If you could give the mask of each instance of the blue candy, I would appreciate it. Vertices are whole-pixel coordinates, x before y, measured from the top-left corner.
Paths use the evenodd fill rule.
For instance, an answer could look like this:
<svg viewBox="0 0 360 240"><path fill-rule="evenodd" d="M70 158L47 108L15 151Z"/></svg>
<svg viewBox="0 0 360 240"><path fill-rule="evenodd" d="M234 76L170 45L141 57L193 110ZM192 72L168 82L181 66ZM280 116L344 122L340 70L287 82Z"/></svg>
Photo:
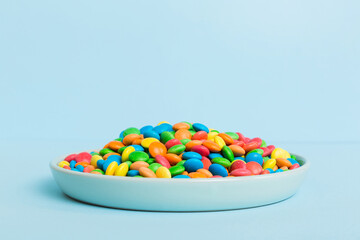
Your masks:
<svg viewBox="0 0 360 240"><path fill-rule="evenodd" d="M78 163L74 160L73 160L71 161L70 162L70 168L75 168L75 164Z"/></svg>
<svg viewBox="0 0 360 240"><path fill-rule="evenodd" d="M159 140L160 140L160 135L156 132L152 130L150 130L143 133L144 138L155 138Z"/></svg>
<svg viewBox="0 0 360 240"><path fill-rule="evenodd" d="M228 173L226 169L222 165L214 163L209 166L209 170L214 176L217 175L224 177L227 177L228 175Z"/></svg>
<svg viewBox="0 0 360 240"><path fill-rule="evenodd" d="M150 125L146 125L148 126L145 126L140 129L140 133L143 134L148 131L149 131L153 130L154 127Z"/></svg>
<svg viewBox="0 0 360 240"><path fill-rule="evenodd" d="M198 159L188 159L184 164L185 170L190 173L190 172L194 172L204 167L202 162Z"/></svg>
<svg viewBox="0 0 360 240"><path fill-rule="evenodd" d="M139 171L137 170L129 170L127 174L127 176L133 177L134 176L139 175Z"/></svg>
<svg viewBox="0 0 360 240"><path fill-rule="evenodd" d="M145 151L143 147L139 145L130 145L130 146L134 147L135 151Z"/></svg>
<svg viewBox="0 0 360 240"><path fill-rule="evenodd" d="M83 172L84 168L82 165L78 165L74 168L80 171L81 172Z"/></svg>
<svg viewBox="0 0 360 240"><path fill-rule="evenodd" d="M81 172L79 170L75 168L71 168L72 171Z"/></svg>
<svg viewBox="0 0 360 240"><path fill-rule="evenodd" d="M201 160L202 158L202 157L199 153L195 152L184 152L182 156L183 161L184 160L191 159L197 159Z"/></svg>
<svg viewBox="0 0 360 240"><path fill-rule="evenodd" d="M269 174L276 172L274 170L270 168L266 168L265 170L267 170L271 173Z"/></svg>
<svg viewBox="0 0 360 240"><path fill-rule="evenodd" d="M117 155L111 155L107 158L106 162L109 161L111 162L116 161L119 165L122 161L122 160L121 156Z"/></svg>
<svg viewBox="0 0 360 240"><path fill-rule="evenodd" d="M200 123L195 123L192 125L195 131L204 131L208 133L209 133L209 131L208 127L207 127L204 125Z"/></svg>
<svg viewBox="0 0 360 240"><path fill-rule="evenodd" d="M280 172L285 172L281 169L277 169L275 172L275 173Z"/></svg>
<svg viewBox="0 0 360 240"><path fill-rule="evenodd" d="M176 176L172 177L174 178L191 178L189 176L185 175L178 175Z"/></svg>
<svg viewBox="0 0 360 240"><path fill-rule="evenodd" d="M295 164L299 164L300 166L299 161L298 163L295 159L289 158L286 159L293 165Z"/></svg>
<svg viewBox="0 0 360 240"><path fill-rule="evenodd" d="M173 129L172 130L172 125L167 123L164 123L159 125L155 127L154 127L153 131L159 134L161 134L163 132L168 131L172 131Z"/></svg>
<svg viewBox="0 0 360 240"><path fill-rule="evenodd" d="M123 134L125 130L124 130L120 133L119 138L124 138Z"/></svg>
<svg viewBox="0 0 360 240"><path fill-rule="evenodd" d="M105 162L106 161L101 159L97 161L97 166L98 168L103 170L103 165Z"/></svg>
<svg viewBox="0 0 360 240"><path fill-rule="evenodd" d="M243 157L235 157L234 160L241 160L245 161L245 158Z"/></svg>
<svg viewBox="0 0 360 240"><path fill-rule="evenodd" d="M222 157L223 159L223 156L221 154L217 153L210 153L208 156L209 159L211 160L217 157Z"/></svg>
<svg viewBox="0 0 360 240"><path fill-rule="evenodd" d="M246 163L250 162L252 161L257 162L262 166L264 161L263 160L262 154L261 156L259 153L253 152L248 154L247 154L245 158Z"/></svg>

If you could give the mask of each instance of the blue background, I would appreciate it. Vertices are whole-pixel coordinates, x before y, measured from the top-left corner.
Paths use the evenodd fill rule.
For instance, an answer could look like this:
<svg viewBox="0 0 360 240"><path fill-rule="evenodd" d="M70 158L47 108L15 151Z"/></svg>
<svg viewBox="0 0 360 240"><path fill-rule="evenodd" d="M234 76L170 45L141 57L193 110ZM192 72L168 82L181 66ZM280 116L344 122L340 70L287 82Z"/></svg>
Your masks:
<svg viewBox="0 0 360 240"><path fill-rule="evenodd" d="M54 231L64 230L73 237L92 235L87 232L68 231L69 223L98 227L93 236L116 234L125 230L129 235L139 223L144 231L137 233L139 237L151 233L155 236L154 228L163 226L165 234L173 234L181 225L185 229L182 234L197 236L203 230L208 229L208 235L221 237L240 236L258 238L265 236L299 238L312 236L323 237L340 237L341 230L350 239L360 238L359 227L359 182L354 155L360 147L359 101L360 87L360 21L358 1L260 1L29 1L1 0L0 6L0 99L2 114L0 122L3 170L0 185L6 192L1 198L0 230L8 238L24 238L25 234L46 238ZM236 211L191 214L147 213L107 209L80 204L63 196L51 178L47 163L53 158L65 153L97 148L114 138L126 127L157 123L164 120L174 123L181 121L201 122L222 131L239 131L250 137L258 136L309 158L314 165L300 193L287 201L266 207ZM14 231L20 226L25 232Z"/></svg>

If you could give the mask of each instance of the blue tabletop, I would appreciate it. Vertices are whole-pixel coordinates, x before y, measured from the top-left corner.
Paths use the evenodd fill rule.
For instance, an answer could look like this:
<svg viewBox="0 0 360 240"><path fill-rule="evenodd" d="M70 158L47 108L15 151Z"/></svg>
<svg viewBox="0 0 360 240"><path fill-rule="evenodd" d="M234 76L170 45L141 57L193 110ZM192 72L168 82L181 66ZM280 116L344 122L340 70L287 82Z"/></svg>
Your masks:
<svg viewBox="0 0 360 240"><path fill-rule="evenodd" d="M11 170L3 171L0 183L2 191L0 209L1 214L0 223L3 239L25 239L29 236L38 239L62 239L69 238L73 239L82 238L92 239L120 237L139 238L167 238L178 239L207 237L213 239L238 238L265 239L360 239L359 223L360 201L360 196L357 184L360 182L360 176L352 166L356 166L358 159L352 157L354 151L360 147L359 143L325 144L278 143L290 151L300 153L311 161L311 167L306 179L297 194L287 200L271 205L254 208L228 211L208 212L175 213L167 212L148 212L112 209L85 204L69 198L62 193L51 176L48 162L55 157L71 151L79 151L90 148L84 142L36 141L25 144L12 142L2 143L6 150L2 155L2 168Z"/></svg>

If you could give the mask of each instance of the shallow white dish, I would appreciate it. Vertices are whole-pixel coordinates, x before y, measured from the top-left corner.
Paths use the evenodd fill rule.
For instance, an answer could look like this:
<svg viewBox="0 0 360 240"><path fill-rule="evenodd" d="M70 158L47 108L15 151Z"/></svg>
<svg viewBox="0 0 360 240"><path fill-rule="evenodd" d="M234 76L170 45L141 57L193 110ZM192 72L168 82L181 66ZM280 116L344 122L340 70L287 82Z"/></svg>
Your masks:
<svg viewBox="0 0 360 240"><path fill-rule="evenodd" d="M236 209L253 207L265 205L281 201L290 197L296 193L300 186L308 170L310 163L302 157L296 155L298 162L303 166L293 170L274 174L240 177L224 178L168 179L123 177L99 175L77 172L60 168L57 164L64 159L65 156L57 158L50 162L50 167L53 175L58 185L65 194L80 201L102 206L117 208L137 210L162 211L208 211Z"/></svg>

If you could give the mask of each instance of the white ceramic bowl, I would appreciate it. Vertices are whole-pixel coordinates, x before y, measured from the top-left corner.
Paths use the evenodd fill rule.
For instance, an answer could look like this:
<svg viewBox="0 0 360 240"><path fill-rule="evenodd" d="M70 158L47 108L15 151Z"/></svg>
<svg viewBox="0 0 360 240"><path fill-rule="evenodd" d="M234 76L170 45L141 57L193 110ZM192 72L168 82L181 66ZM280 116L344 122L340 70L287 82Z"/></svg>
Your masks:
<svg viewBox="0 0 360 240"><path fill-rule="evenodd" d="M297 159L302 166L293 170L274 174L240 177L224 178L168 179L123 177L99 175L77 172L60 168L57 164L64 159L64 156L56 159L50 162L50 167L53 175L58 185L65 194L75 199L92 204L109 207L125 209L159 211L205 211L226 210L253 207L274 203L288 198L295 194L299 188L308 170L310 163L302 157L296 155Z"/></svg>

